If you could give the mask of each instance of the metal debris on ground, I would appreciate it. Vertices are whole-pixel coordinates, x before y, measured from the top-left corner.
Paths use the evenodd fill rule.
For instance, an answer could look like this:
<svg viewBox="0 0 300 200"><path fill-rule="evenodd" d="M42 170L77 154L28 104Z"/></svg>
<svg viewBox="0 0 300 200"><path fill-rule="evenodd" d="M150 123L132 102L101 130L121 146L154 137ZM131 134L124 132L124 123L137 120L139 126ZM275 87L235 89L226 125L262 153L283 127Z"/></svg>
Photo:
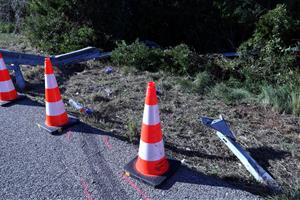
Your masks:
<svg viewBox="0 0 300 200"><path fill-rule="evenodd" d="M112 94L112 90L108 88L105 88L104 92L105 91L108 97L109 96Z"/></svg>
<svg viewBox="0 0 300 200"><path fill-rule="evenodd" d="M162 95L163 92L162 91L160 87L158 86L157 85L156 94L158 95Z"/></svg>
<svg viewBox="0 0 300 200"><path fill-rule="evenodd" d="M281 191L281 187L279 185L272 176L257 163L242 147L238 142L237 144L236 138L232 131L230 129L228 125L221 115L219 119L211 119L206 117L202 117L201 120L204 125L215 130L217 135L226 145L232 152L241 162L249 172L253 175L256 180L265 185L274 191L277 192Z"/></svg>
<svg viewBox="0 0 300 200"><path fill-rule="evenodd" d="M69 102L70 105L75 109L81 112L81 113L88 114L88 115L93 113L93 111L89 108L85 107L81 104L72 99L70 99Z"/></svg>
<svg viewBox="0 0 300 200"><path fill-rule="evenodd" d="M106 74L111 74L113 72L113 68L110 66L109 66L105 68L104 71Z"/></svg>

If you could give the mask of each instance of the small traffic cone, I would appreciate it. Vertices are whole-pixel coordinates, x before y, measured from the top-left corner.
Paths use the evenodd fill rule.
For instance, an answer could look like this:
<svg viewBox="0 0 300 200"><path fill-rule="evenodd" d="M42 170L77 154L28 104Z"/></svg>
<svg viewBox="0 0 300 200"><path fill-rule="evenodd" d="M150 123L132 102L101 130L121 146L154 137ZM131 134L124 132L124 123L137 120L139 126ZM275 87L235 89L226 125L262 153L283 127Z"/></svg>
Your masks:
<svg viewBox="0 0 300 200"><path fill-rule="evenodd" d="M76 118L67 114L62 99L54 73L52 65L50 58L45 58L45 93L46 115L45 125L38 124L38 126L53 134L61 132L66 128L67 128L79 122L80 121Z"/></svg>
<svg viewBox="0 0 300 200"><path fill-rule="evenodd" d="M140 179L145 182L155 187L161 185L163 181L164 181L173 174L180 165L180 162L175 160L169 159L166 158L165 154L162 131L161 129L159 113L158 102L156 94L155 82L149 82L148 85L146 96L141 134L138 156L128 163L124 168L126 174L135 178Z"/></svg>
<svg viewBox="0 0 300 200"><path fill-rule="evenodd" d="M18 94L14 86L12 81L8 70L3 59L3 57L1 53L0 54L0 106L4 106L12 103L18 100L25 98L25 96L23 95Z"/></svg>

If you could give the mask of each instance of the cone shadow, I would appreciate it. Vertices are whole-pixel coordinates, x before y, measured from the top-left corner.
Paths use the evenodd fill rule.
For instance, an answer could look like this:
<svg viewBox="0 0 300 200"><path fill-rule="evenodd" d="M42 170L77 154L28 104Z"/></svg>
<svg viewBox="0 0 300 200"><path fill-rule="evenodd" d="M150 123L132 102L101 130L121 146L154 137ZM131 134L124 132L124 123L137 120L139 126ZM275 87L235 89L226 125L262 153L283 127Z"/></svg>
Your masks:
<svg viewBox="0 0 300 200"><path fill-rule="evenodd" d="M5 102L1 102L0 105L2 107L10 107L16 105L20 105L35 106L39 106L39 103L33 101L26 96L22 94L19 94L18 98L12 101Z"/></svg>
<svg viewBox="0 0 300 200"><path fill-rule="evenodd" d="M246 184L245 181L241 180L236 182L236 181L232 176L232 181L228 181L230 177L227 177L227 180L220 178L216 176L205 175L205 174L191 169L184 165L181 165L175 174L172 176L159 187L159 189L164 190L169 190L172 186L178 182L179 183L183 183L201 185L211 186L218 187L223 187L233 189L250 192L251 193L256 195L265 196L272 193L273 192L269 189L259 184L260 183L254 184Z"/></svg>

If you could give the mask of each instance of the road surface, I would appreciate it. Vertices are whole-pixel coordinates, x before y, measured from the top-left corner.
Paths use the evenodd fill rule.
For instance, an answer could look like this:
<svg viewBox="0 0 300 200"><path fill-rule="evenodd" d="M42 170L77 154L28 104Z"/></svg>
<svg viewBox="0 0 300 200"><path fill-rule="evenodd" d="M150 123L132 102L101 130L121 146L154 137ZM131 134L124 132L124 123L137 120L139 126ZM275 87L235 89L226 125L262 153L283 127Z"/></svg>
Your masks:
<svg viewBox="0 0 300 200"><path fill-rule="evenodd" d="M62 199L66 200L85 199L89 200L100 199L161 199L257 199L261 198L243 190L235 189L226 183L211 177L193 171L184 166L179 169L176 174L163 185L161 189L156 189L123 175L123 166L137 154L137 147L121 140L109 134L82 123L70 128L65 134L58 136L51 135L39 129L36 123L44 123L44 106L29 99L25 99L9 107L0 107L0 199Z"/></svg>

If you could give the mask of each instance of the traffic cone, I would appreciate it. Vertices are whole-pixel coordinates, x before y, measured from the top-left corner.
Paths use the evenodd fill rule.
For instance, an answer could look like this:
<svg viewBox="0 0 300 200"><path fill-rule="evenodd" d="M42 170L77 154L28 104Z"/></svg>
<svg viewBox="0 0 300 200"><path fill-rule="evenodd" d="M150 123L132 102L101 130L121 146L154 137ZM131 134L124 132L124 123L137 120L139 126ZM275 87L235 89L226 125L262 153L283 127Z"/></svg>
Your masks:
<svg viewBox="0 0 300 200"><path fill-rule="evenodd" d="M135 158L124 167L125 171L125 174L141 180L153 186L158 186L176 171L180 164L180 162L175 160L169 159L166 158L165 154L162 131L161 129L159 113L158 102L156 94L155 82L149 82L147 90L144 110L139 149L138 156Z"/></svg>
<svg viewBox="0 0 300 200"><path fill-rule="evenodd" d="M38 124L39 126L40 127L44 129L53 134L56 133L61 132L66 128L78 123L78 119L72 116L68 115L65 109L57 82L55 77L54 72L50 58L45 58L45 95L46 113L46 117L45 124L43 125Z"/></svg>
<svg viewBox="0 0 300 200"><path fill-rule="evenodd" d="M16 90L11 79L9 72L5 64L2 54L0 52L0 105L3 106L7 105L11 103L24 98L26 96L22 95L19 95Z"/></svg>

